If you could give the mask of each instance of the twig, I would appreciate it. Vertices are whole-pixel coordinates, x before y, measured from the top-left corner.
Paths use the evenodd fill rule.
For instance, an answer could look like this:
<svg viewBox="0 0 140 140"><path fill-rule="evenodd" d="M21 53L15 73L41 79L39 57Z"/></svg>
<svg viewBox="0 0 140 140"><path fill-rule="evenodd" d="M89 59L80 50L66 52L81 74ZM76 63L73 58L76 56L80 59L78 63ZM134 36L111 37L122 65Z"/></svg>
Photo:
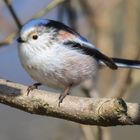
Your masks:
<svg viewBox="0 0 140 140"><path fill-rule="evenodd" d="M0 43L0 47L9 45L11 43L7 41L3 41L1 42Z"/></svg>
<svg viewBox="0 0 140 140"><path fill-rule="evenodd" d="M12 6L11 5L10 0L4 0L5 4L9 10L18 28L20 29L22 25L21 24ZM0 42L0 47L3 46L5 46L11 44L11 42L12 42L14 37L15 37L16 32L13 33L9 35L8 36L6 39L3 39L5 40Z"/></svg>
<svg viewBox="0 0 140 140"><path fill-rule="evenodd" d="M42 10L37 14L33 17L35 18L38 18L44 15L49 12L49 11L57 6L65 1L66 0L53 0L53 1L49 3L47 7Z"/></svg>
<svg viewBox="0 0 140 140"><path fill-rule="evenodd" d="M5 3L10 12L13 17L14 21L15 21L18 28L20 29L22 25L21 24L12 6L11 5L10 0L4 0Z"/></svg>
<svg viewBox="0 0 140 140"><path fill-rule="evenodd" d="M43 115L50 116L67 120L69 120L80 123L84 124L93 125L106 126L125 125L140 124L140 104L136 103L125 103L122 99L100 98L96 99L90 98L77 97L71 96L67 96L59 108L58 104L58 100L59 94L53 94L48 92L36 90L32 91L29 96L26 95L27 91L27 87L20 84L15 83L0 79L0 103L2 103L33 114Z"/></svg>
<svg viewBox="0 0 140 140"><path fill-rule="evenodd" d="M0 42L0 47L3 46L4 46L8 45L12 43L14 36L15 38L16 33L14 33L16 32L12 33L9 35L7 35L9 36L5 38L7 39L3 39L5 40Z"/></svg>

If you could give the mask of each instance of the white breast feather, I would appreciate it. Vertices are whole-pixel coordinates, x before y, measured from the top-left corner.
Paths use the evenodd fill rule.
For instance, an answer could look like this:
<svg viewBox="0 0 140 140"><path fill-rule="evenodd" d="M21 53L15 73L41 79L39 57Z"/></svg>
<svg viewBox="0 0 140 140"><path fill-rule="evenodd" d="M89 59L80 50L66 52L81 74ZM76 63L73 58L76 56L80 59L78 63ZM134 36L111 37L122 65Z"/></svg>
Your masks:
<svg viewBox="0 0 140 140"><path fill-rule="evenodd" d="M37 43L34 47L29 44L25 46L24 45L19 47L19 54L22 65L33 79L39 82L52 87L64 88L69 85L71 84L76 85L85 80L91 78L96 74L97 68L97 61L95 60L90 56L83 54L82 53L75 50L70 49L61 45L59 46L60 45L54 43L53 46L43 46L47 49L43 49Z"/></svg>

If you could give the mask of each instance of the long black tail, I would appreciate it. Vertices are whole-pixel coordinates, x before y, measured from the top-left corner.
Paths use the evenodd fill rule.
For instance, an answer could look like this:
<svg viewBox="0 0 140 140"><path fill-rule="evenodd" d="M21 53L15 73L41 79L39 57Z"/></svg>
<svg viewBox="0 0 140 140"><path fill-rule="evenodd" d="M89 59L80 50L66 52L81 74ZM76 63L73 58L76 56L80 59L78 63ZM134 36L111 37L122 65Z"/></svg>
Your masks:
<svg viewBox="0 0 140 140"><path fill-rule="evenodd" d="M129 68L140 69L140 60L132 60L117 58L112 58L112 59L118 67L119 68Z"/></svg>
<svg viewBox="0 0 140 140"><path fill-rule="evenodd" d="M127 68L140 69L140 60L132 60L117 58L111 58L118 68ZM106 65L103 61L99 61L101 65Z"/></svg>

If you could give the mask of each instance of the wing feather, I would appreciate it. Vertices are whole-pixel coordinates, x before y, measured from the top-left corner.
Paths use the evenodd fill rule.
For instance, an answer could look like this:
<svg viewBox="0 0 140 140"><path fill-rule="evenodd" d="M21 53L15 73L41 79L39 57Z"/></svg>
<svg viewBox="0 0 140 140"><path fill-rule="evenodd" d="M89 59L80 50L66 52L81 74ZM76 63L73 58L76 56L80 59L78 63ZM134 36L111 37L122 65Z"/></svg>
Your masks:
<svg viewBox="0 0 140 140"><path fill-rule="evenodd" d="M100 61L101 61L106 64L109 68L113 69L117 69L118 68L114 61L113 60L113 59L100 52L100 51L95 48L88 46L86 45L88 44L84 44L82 45L76 42L72 42L68 41L70 42L65 42L65 45L69 45L70 46L81 50L87 55L89 55Z"/></svg>
<svg viewBox="0 0 140 140"><path fill-rule="evenodd" d="M102 53L91 43L85 38L75 31L66 25L60 22L55 21L51 20L49 20L51 21L47 23L46 27L51 27L57 30L58 34L60 40L63 41L63 44L68 45L71 47L73 47L81 50L87 55L89 55L100 61L103 61L109 68L113 69L117 69L117 66L111 58L107 56Z"/></svg>

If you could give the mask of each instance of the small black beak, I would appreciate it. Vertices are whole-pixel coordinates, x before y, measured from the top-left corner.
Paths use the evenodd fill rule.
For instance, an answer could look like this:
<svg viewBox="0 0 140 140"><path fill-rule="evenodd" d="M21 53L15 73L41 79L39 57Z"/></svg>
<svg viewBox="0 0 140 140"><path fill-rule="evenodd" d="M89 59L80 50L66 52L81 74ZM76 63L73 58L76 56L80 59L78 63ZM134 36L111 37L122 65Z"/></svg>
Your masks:
<svg viewBox="0 0 140 140"><path fill-rule="evenodd" d="M24 43L26 41L22 40L22 38L20 36L18 39L17 37L17 42L20 43Z"/></svg>

